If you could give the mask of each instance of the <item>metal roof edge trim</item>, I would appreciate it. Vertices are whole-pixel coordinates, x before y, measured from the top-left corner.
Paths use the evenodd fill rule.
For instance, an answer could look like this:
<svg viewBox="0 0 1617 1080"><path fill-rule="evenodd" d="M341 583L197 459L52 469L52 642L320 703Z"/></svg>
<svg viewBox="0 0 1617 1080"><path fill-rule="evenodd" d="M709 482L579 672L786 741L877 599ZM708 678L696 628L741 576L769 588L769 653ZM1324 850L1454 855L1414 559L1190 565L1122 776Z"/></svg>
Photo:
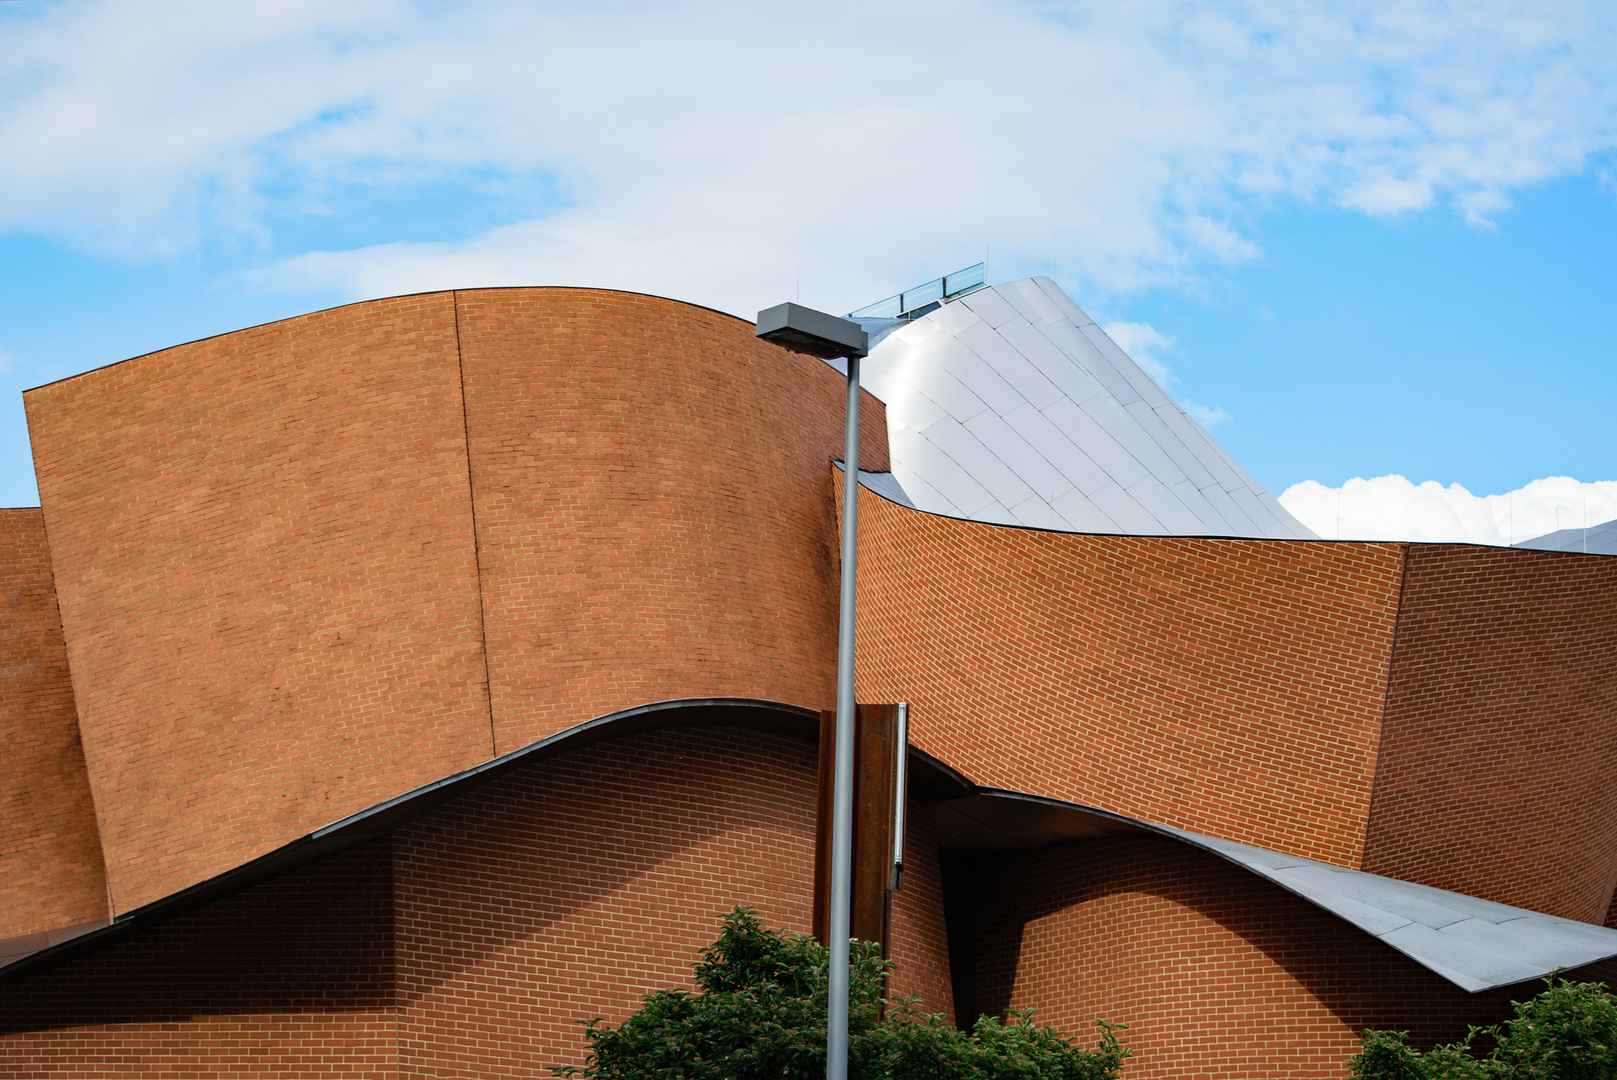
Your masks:
<svg viewBox="0 0 1617 1080"><path fill-rule="evenodd" d="M648 703L596 717L484 762L383 801L310 832L224 872L119 915L104 926L25 955L0 968L0 981L16 977L133 933L147 924L165 919L387 833L447 799L524 762L614 736L672 727L724 726L722 714L773 712L791 720L786 726L800 733L817 732L818 711L802 706L762 699L713 697L669 700ZM680 723L678 718L696 712L709 714L693 723ZM626 721L643 721L624 730Z"/></svg>
<svg viewBox="0 0 1617 1080"><path fill-rule="evenodd" d="M1481 899L1464 894L1377 875L1298 856L1292 856L1164 825L1068 801L1008 789L978 786L976 794L1077 812L1139 828L1160 837L1202 850L1273 884L1397 951L1461 989L1472 994L1522 985L1551 975L1562 967L1551 968L1516 979L1493 983L1481 983L1407 949L1398 942L1371 931L1298 889L1280 877L1236 858L1220 846L1232 845L1353 874L1420 888L1476 901ZM1526 917L1557 920L1597 930L1601 927L1516 907ZM1612 952L1563 967L1570 970L1617 957L1617 938ZM1511 908L1515 905L1497 905Z"/></svg>
<svg viewBox="0 0 1617 1080"><path fill-rule="evenodd" d="M98 365L79 372L23 389L22 394L29 393L163 352L299 319L388 301L437 296L458 296L460 292L529 291L573 291L608 293L659 300L719 315L747 325L754 325L753 320L707 305L644 291L612 288L608 286L531 284L527 285L476 285L424 290L366 298L311 311L307 311L198 337Z"/></svg>
<svg viewBox="0 0 1617 1080"><path fill-rule="evenodd" d="M1527 548L1521 544L1511 545L1486 544L1466 541L1378 540L1317 537L1276 537L1243 535L1228 533L1147 533L1103 532L1047 528L1014 523L988 521L925 509L893 500L879 489L865 482L862 474L860 486L886 501L917 514L984 527L1056 535L1101 537L1164 541L1199 540L1227 542L1288 543L1326 545L1372 545L1383 546L1406 545L1425 548L1456 547L1595 557L1612 557L1605 553L1569 551L1563 549ZM845 472L845 464L838 458L831 463L838 472ZM861 470L861 474L885 472L890 475L890 470Z"/></svg>

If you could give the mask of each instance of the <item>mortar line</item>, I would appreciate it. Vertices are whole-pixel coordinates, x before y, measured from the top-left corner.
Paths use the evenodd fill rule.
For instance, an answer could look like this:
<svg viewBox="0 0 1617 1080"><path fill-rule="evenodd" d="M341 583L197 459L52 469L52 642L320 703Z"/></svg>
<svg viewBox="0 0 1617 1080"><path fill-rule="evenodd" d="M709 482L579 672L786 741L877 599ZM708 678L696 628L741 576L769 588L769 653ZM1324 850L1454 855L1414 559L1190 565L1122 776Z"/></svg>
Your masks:
<svg viewBox="0 0 1617 1080"><path fill-rule="evenodd" d="M492 682L488 640L486 602L481 561L481 541L476 504L476 489L473 480L473 456L470 441L470 425L459 315L459 290L452 290L452 297L457 364L462 408L463 434L467 465L468 493L472 530L474 560L479 606L481 648L485 677L485 696L490 728L491 756L498 756L499 751L492 699Z"/></svg>
<svg viewBox="0 0 1617 1080"><path fill-rule="evenodd" d="M1388 652L1387 668L1380 722L1378 726L1374 755L1374 769L1371 792L1366 811L1364 837L1358 868L1364 871L1369 851L1370 832L1383 771L1382 755L1390 704L1390 693L1396 659L1396 653L1403 614L1405 593L1409 572L1409 560L1412 544L1402 543L1402 555L1400 563L1400 582L1393 630Z"/></svg>

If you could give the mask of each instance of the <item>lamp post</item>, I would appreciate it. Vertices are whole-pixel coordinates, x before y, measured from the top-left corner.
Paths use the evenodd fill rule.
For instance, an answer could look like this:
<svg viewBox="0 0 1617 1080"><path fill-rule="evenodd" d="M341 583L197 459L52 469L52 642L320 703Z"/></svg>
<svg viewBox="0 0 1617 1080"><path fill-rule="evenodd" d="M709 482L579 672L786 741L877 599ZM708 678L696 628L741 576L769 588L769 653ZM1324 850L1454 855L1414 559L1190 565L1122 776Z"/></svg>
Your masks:
<svg viewBox="0 0 1617 1080"><path fill-rule="evenodd" d="M756 336L792 350L825 359L845 358L847 363L841 567L830 890L827 929L829 956L826 1080L846 1080L849 1008L849 937L852 871L853 781L855 724L854 651L859 431L860 361L868 351L868 336L858 323L789 302L758 313Z"/></svg>

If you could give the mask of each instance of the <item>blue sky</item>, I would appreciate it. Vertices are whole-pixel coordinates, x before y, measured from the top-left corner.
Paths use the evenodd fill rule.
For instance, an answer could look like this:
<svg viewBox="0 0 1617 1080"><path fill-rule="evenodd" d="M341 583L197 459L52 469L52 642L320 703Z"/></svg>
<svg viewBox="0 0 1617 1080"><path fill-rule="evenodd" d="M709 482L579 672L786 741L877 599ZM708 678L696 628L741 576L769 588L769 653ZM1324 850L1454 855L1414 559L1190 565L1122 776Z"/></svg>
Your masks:
<svg viewBox="0 0 1617 1080"><path fill-rule="evenodd" d="M186 0L16 0L0 6L0 506L37 503L19 397L22 388L182 341L366 297L457 285L580 284L647 290L747 315L786 296L841 312L983 257L996 281L1058 269L1058 279L1272 491L1394 474L1496 495L1543 477L1617 480L1605 419L1617 402L1613 298L1617 293L1617 17L1601 4L994 3L953 0L879 7L828 1L809 22L797 6L698 0L622 3L360 0L339 7L303 0L256 8Z"/></svg>
<svg viewBox="0 0 1617 1080"><path fill-rule="evenodd" d="M1147 322L1175 338L1174 348L1159 351L1179 377L1186 397L1217 403L1235 418L1212 429L1233 455L1275 492L1307 478L1334 486L1352 477L1401 473L1415 480L1457 481L1475 493L1503 492L1550 474L1597 480L1617 478L1617 445L1610 419L1617 411L1617 196L1592 171L1517 191L1514 206L1487 228L1468 226L1454 214L1435 209L1390 221L1312 207L1275 213L1255 220L1251 234L1265 254L1189 289L1150 289L1120 305L1125 318Z"/></svg>

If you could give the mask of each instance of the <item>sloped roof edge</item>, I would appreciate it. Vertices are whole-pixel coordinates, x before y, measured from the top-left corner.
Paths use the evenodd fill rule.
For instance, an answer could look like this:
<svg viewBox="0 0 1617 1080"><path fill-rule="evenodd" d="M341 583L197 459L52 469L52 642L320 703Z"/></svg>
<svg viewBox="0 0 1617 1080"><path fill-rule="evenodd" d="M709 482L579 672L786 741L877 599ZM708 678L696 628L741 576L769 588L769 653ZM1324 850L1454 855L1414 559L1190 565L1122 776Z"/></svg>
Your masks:
<svg viewBox="0 0 1617 1080"><path fill-rule="evenodd" d="M1270 851L1073 803L1001 789L980 788L975 795L940 806L940 842L980 848L1024 848L1101 836L1158 836L1204 850L1265 879L1369 934L1460 988L1472 993L1509 987L1545 977L1558 969L1573 969L1617 956L1617 930L1518 908L1454 892Z"/></svg>
<svg viewBox="0 0 1617 1080"><path fill-rule="evenodd" d="M804 707L759 699L699 698L650 703L600 716L339 819L227 871L106 921L0 943L0 980L18 976L122 938L151 923L157 922L390 832L455 795L522 764L607 738L676 726L735 726L771 729L808 738L817 738L818 712ZM30 952L14 952L6 962L7 944L38 945Z"/></svg>
<svg viewBox="0 0 1617 1080"><path fill-rule="evenodd" d="M1128 535L1187 535L1311 539L1315 534L1298 521L1050 279L1035 277L976 289L909 322L865 321L873 338L862 368L864 389L885 403L892 471L916 507L950 517L1063 531Z"/></svg>
<svg viewBox="0 0 1617 1080"><path fill-rule="evenodd" d="M945 763L912 746L911 781L926 786L919 799L938 804L938 841L945 847L1008 850L1108 836L1161 837L1207 851L1302 898L1381 941L1471 994L1511 986L1617 956L1617 930L1547 915L1452 892L1266 850L1062 800L976 784ZM801 706L757 699L701 698L655 702L603 715L337 820L228 871L129 912L108 923L93 923L11 941L36 946L0 965L0 980L16 977L110 943L154 923L388 833L452 797L523 764L605 739L672 727L736 726L817 738L818 712Z"/></svg>

